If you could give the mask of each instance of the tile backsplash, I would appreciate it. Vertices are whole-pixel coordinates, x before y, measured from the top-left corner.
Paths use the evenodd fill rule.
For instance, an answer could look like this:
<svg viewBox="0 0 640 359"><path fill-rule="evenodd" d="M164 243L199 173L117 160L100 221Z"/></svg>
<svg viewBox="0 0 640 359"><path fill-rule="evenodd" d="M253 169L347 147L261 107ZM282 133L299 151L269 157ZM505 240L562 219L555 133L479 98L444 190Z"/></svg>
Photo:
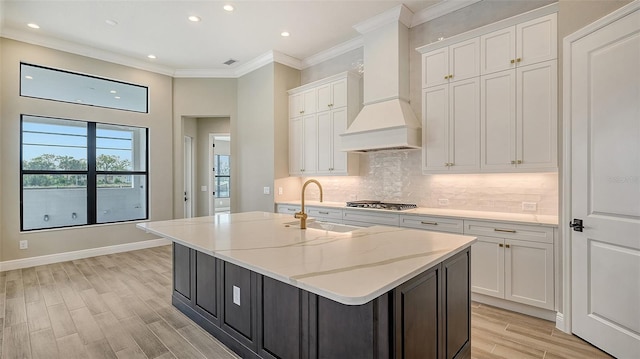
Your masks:
<svg viewBox="0 0 640 359"><path fill-rule="evenodd" d="M407 151L379 152L360 155L360 176L340 177L311 177L319 180L324 188L324 201L341 202L371 199L393 202L414 203L422 207L459 209L514 213L532 213L544 215L558 215L558 173L513 173L491 174L449 174L423 175L421 171L421 151ZM299 199L300 186L305 179L289 178L276 180L276 186L284 186L284 195L276 197L276 201ZM310 185L307 190L307 199L318 199L318 188ZM536 211L523 211L522 202L536 202Z"/></svg>

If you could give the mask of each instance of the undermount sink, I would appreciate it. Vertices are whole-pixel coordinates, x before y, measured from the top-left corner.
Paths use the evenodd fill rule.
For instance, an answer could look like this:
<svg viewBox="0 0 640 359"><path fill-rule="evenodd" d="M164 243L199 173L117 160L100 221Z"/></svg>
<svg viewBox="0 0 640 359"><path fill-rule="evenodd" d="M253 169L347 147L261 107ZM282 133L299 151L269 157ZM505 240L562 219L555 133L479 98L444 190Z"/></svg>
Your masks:
<svg viewBox="0 0 640 359"><path fill-rule="evenodd" d="M345 233L351 232L355 230L362 228L360 227L347 225L329 222L325 222L312 220L308 220L307 223L307 228L309 228L328 231L332 232ZM289 222L285 223L285 226L297 227L301 226L299 221Z"/></svg>

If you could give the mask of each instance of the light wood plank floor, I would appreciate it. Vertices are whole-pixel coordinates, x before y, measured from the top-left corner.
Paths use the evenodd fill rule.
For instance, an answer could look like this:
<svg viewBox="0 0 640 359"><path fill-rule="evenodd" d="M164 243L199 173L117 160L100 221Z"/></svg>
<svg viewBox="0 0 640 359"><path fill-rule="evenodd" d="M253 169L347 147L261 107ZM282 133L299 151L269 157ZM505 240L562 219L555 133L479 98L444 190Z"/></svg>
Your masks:
<svg viewBox="0 0 640 359"><path fill-rule="evenodd" d="M212 358L238 358L232 352L171 306L171 246L153 248L4 272L0 273L0 351L2 359L25 358ZM605 354L577 338L555 330L553 323L474 303L472 310L472 358L609 358Z"/></svg>

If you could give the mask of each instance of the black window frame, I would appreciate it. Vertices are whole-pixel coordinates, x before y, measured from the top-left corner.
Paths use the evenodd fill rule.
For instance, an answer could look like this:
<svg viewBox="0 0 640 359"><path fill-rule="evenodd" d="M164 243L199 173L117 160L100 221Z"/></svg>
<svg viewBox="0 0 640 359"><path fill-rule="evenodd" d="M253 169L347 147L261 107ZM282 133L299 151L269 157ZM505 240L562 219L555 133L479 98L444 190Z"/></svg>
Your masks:
<svg viewBox="0 0 640 359"><path fill-rule="evenodd" d="M82 120L38 115L20 114L20 189L20 228L21 232L37 231L76 227L83 227L88 226L149 220L149 128L145 127L97 122ZM24 204L23 200L24 186L23 175L48 175L87 175L87 224L82 224L28 229L24 229ZM82 122L87 124L87 170L24 170L23 165L23 151L24 135L23 123L25 117L30 117L45 118L57 120L74 121ZM97 170L96 140L97 124L123 126L138 129L144 129L146 138L145 143L144 171L101 171ZM144 175L145 179L145 214L144 218L140 218L107 222L97 222L98 177L103 175Z"/></svg>
<svg viewBox="0 0 640 359"><path fill-rule="evenodd" d="M230 198L231 192L230 193L231 188L230 173L227 175L222 175L218 174L220 167L220 157L223 156L228 157L229 168L230 166L231 156L227 154L223 155L219 154L214 154L214 159L215 163L214 167L216 170L214 176L214 183L215 193L214 198L219 198L223 199L226 198ZM228 196L222 197L219 196L219 188L220 178L228 178Z"/></svg>

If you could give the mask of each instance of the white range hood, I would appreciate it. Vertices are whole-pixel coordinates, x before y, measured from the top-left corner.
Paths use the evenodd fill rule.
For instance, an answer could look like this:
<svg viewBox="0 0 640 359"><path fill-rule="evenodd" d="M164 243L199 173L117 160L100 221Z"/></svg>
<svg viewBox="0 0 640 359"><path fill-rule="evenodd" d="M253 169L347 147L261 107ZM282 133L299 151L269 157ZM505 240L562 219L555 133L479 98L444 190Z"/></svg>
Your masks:
<svg viewBox="0 0 640 359"><path fill-rule="evenodd" d="M421 125L410 106L409 102L409 50L408 29L413 13L403 5L399 6L353 27L364 36L364 62L365 66L364 83L364 106L353 122L341 136L341 151L360 152L406 149L416 149L421 147Z"/></svg>

